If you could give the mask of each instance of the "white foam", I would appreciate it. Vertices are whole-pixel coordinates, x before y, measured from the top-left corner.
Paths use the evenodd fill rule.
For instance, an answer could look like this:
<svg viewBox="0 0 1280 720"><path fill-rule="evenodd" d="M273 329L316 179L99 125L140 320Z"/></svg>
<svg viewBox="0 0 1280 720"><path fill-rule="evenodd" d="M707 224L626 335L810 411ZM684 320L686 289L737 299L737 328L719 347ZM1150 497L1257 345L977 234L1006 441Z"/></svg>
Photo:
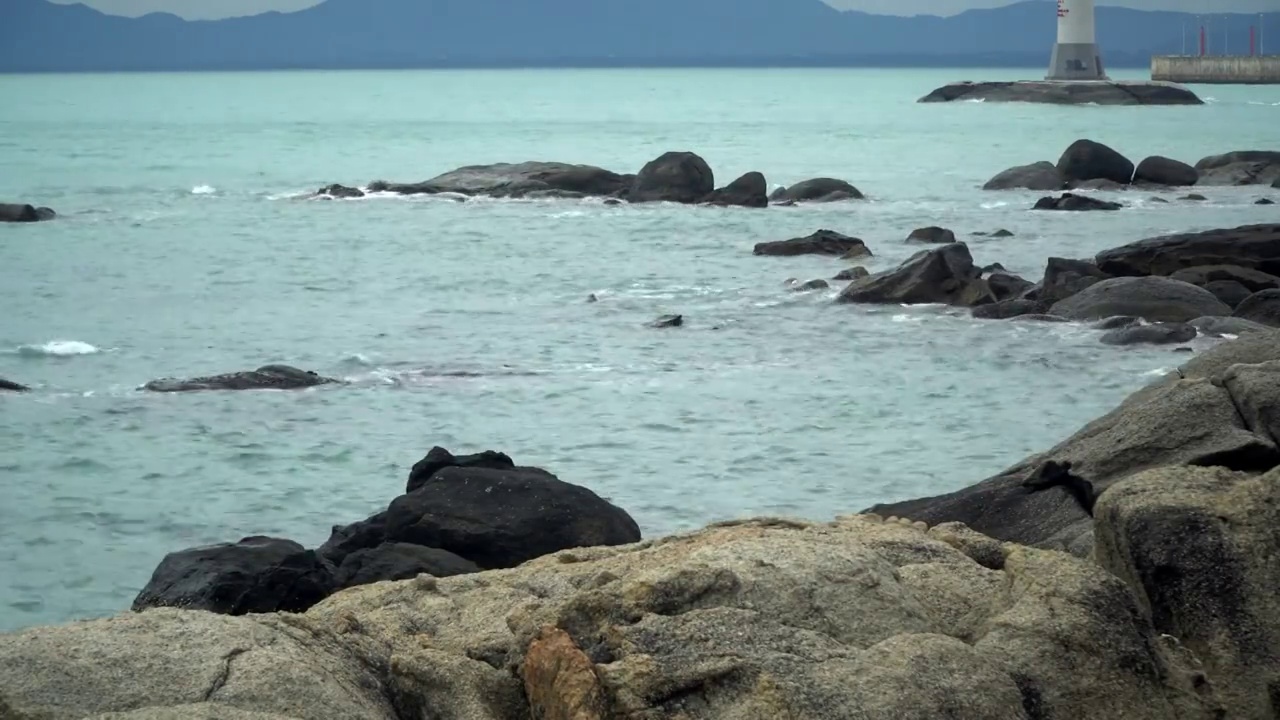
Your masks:
<svg viewBox="0 0 1280 720"><path fill-rule="evenodd" d="M217 193L217 189L212 186L201 184L203 185L198 185L192 188L190 192L194 195L211 195Z"/></svg>
<svg viewBox="0 0 1280 720"><path fill-rule="evenodd" d="M18 354L28 356L41 356L60 357L96 354L102 351L98 348L85 342L73 340L55 340L40 345L30 344L19 346L17 350Z"/></svg>

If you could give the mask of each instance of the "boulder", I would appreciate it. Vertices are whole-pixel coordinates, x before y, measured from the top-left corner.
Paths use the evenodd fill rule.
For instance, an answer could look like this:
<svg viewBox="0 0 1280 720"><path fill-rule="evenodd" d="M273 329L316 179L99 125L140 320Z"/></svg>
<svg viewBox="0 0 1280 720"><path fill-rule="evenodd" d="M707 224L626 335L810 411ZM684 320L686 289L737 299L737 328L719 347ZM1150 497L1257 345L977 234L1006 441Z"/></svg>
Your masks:
<svg viewBox="0 0 1280 720"><path fill-rule="evenodd" d="M1168 186L1186 186L1195 185L1199 178L1199 173L1195 167L1176 160L1161 156L1149 156L1141 161L1134 172L1133 181Z"/></svg>
<svg viewBox="0 0 1280 720"><path fill-rule="evenodd" d="M665 314L648 323L648 326L654 328L661 328L680 327L684 325L683 315L679 314Z"/></svg>
<svg viewBox="0 0 1280 720"><path fill-rule="evenodd" d="M1140 324L1111 330L1100 337L1100 342L1109 345L1162 344L1177 344L1189 342L1197 337L1198 332L1195 327L1187 323L1155 323L1147 325Z"/></svg>
<svg viewBox="0 0 1280 720"><path fill-rule="evenodd" d="M759 208L767 206L769 202L767 195L767 183L764 175L758 172L749 172L735 180L725 187L714 191L703 201L709 204L720 206L737 206Z"/></svg>
<svg viewBox="0 0 1280 720"><path fill-rule="evenodd" d="M1194 318L1208 316L1227 316L1232 314L1231 309L1206 290L1181 281L1158 277L1116 278L1101 281L1053 305L1049 312L1075 320L1097 320L1118 315L1131 315L1155 322L1185 322Z"/></svg>
<svg viewBox="0 0 1280 720"><path fill-rule="evenodd" d="M15 382L9 381L3 378L0 378L0 391L19 392L26 392L31 389L26 386L22 385Z"/></svg>
<svg viewBox="0 0 1280 720"><path fill-rule="evenodd" d="M447 467L482 468L497 470L518 470L522 472L541 473L549 477L554 477L551 473L540 468L532 467L517 467L512 459L505 453L490 450L468 455L456 456L443 447L435 446L424 457L412 466L406 486L405 493L411 493L419 489L437 473Z"/></svg>
<svg viewBox="0 0 1280 720"><path fill-rule="evenodd" d="M1238 336L1250 333L1263 332L1268 332L1273 329L1263 324L1237 317L1203 317L1191 320L1188 324L1196 327L1200 335L1215 337L1220 337L1224 335L1231 335Z"/></svg>
<svg viewBox="0 0 1280 720"><path fill-rule="evenodd" d="M806 237L760 243L756 244L753 249L753 255L778 256L793 256L807 254L818 254L854 258L871 256L871 252L861 239L825 229L821 229Z"/></svg>
<svg viewBox="0 0 1280 720"><path fill-rule="evenodd" d="M414 544L387 542L372 548L356 550L345 557L334 573L335 585L338 590L380 582L410 579L425 573L438 578L481 571L476 564L446 551Z"/></svg>
<svg viewBox="0 0 1280 720"><path fill-rule="evenodd" d="M733 522L644 544L567 551L509 570L363 586L337 594L304 614L232 617L164 610L0 635L0 694L18 717L83 718L104 713L183 710L180 717L242 718L249 712L301 720L431 718L446 720L542 720L814 718L1169 720L1211 720L1222 709L1213 683L1196 683L1194 661L1157 632L1131 589L1102 567L1061 553L1003 545L957 524L925 529L856 515L825 523L764 519Z"/></svg>
<svg viewBox="0 0 1280 720"><path fill-rule="evenodd" d="M992 272L986 279L989 286L997 301L1010 300L1019 297L1034 286L1034 284L1016 275L1003 272Z"/></svg>
<svg viewBox="0 0 1280 720"><path fill-rule="evenodd" d="M1269 289L1280 289L1280 277L1248 268L1235 265L1205 265L1180 269L1169 275L1169 277L1203 287L1214 281L1231 281L1248 289L1251 293Z"/></svg>
<svg viewBox="0 0 1280 720"><path fill-rule="evenodd" d="M790 289L794 292L804 292L829 288L830 286L826 280L822 279L814 279L809 281L795 285Z"/></svg>
<svg viewBox="0 0 1280 720"><path fill-rule="evenodd" d="M870 273L865 267L859 266L855 266L841 271L832 279L838 281L851 281L860 279L870 277Z"/></svg>
<svg viewBox="0 0 1280 720"><path fill-rule="evenodd" d="M1183 233L1150 238L1101 252L1096 257L1097 264L1104 271L1117 276L1170 275L1184 269L1202 266L1233 266L1260 271L1272 276L1280 276L1280 224L1260 224L1190 233ZM1239 276L1221 279L1243 279Z"/></svg>
<svg viewBox="0 0 1280 720"><path fill-rule="evenodd" d="M983 190L1025 189L1043 191L1057 191L1066 188L1067 181L1054 164L1048 161L1040 161L1032 164L1013 167L1000 172L983 185Z"/></svg>
<svg viewBox="0 0 1280 720"><path fill-rule="evenodd" d="M1110 147L1088 139L1080 139L1072 143L1059 158L1057 168L1068 182L1102 179L1125 185L1131 184L1136 169L1132 162Z"/></svg>
<svg viewBox="0 0 1280 720"><path fill-rule="evenodd" d="M971 307L997 301L991 290L974 265L968 248L964 243L958 242L918 252L893 270L878 273L850 284L838 295L837 302L848 303L927 304L940 303L964 307Z"/></svg>
<svg viewBox="0 0 1280 720"><path fill-rule="evenodd" d="M1204 284L1203 287L1228 306L1235 308L1251 295L1251 291L1239 282L1232 280L1215 280Z"/></svg>
<svg viewBox="0 0 1280 720"><path fill-rule="evenodd" d="M52 209L45 207L39 207L28 204L16 204L0 203L0 222L23 223L45 221L54 219L57 215Z"/></svg>
<svg viewBox="0 0 1280 720"><path fill-rule="evenodd" d="M1234 186L1259 184L1264 185L1280 181L1280 151L1258 151L1235 151L1203 158L1197 162L1195 167L1200 174L1199 185L1227 185Z"/></svg>
<svg viewBox="0 0 1280 720"><path fill-rule="evenodd" d="M1038 301L1027 299L1007 299L971 308L971 316L977 319L1003 320L1023 316L1043 314L1046 307Z"/></svg>
<svg viewBox="0 0 1280 720"><path fill-rule="evenodd" d="M366 196L365 192L357 188L348 187L338 184L332 184L317 191L315 196L332 199L340 199L361 198Z"/></svg>
<svg viewBox="0 0 1280 720"><path fill-rule="evenodd" d="M343 381L321 376L312 371L304 371L290 366L280 365L267 365L252 371L240 372L187 379L164 378L146 383L144 389L155 392L182 392L208 390L297 389L329 384L337 384Z"/></svg>
<svg viewBox="0 0 1280 720"><path fill-rule="evenodd" d="M776 202L828 202L852 199L864 199L864 195L854 186L845 181L832 178L814 178L797 183L789 187L776 189L770 196L770 200Z"/></svg>
<svg viewBox="0 0 1280 720"><path fill-rule="evenodd" d="M336 589L331 569L323 563L317 554L290 540L255 535L239 541L178 551L166 555L131 606L136 611L157 607L176 607L233 615L276 612L301 612L314 605Z"/></svg>
<svg viewBox="0 0 1280 720"><path fill-rule="evenodd" d="M1240 303L1232 314L1235 317L1249 320L1272 327L1280 327L1280 289L1268 289L1253 294Z"/></svg>
<svg viewBox="0 0 1280 720"><path fill-rule="evenodd" d="M1050 257L1047 261L1044 275L1040 283L1023 292L1023 297L1041 302L1047 308L1101 281L1113 277L1098 268L1092 261Z"/></svg>
<svg viewBox="0 0 1280 720"><path fill-rule="evenodd" d="M935 244L947 244L956 242L956 237L953 231L948 229L936 226L930 226L913 230L907 238L907 242L919 242Z"/></svg>
<svg viewBox="0 0 1280 720"><path fill-rule="evenodd" d="M586 196L609 196L624 192L632 184L633 176L622 175L594 166L553 162L529 161L515 164L505 163L461 167L423 182L410 184L381 182L370 184L370 192L386 191L403 194L424 194L455 193L467 196L509 197L520 198L533 192L557 191Z"/></svg>
<svg viewBox="0 0 1280 720"><path fill-rule="evenodd" d="M1112 211L1121 209L1123 206L1119 203L1101 200L1087 196L1070 193L1065 193L1058 197L1047 196L1039 199L1031 209L1036 210L1079 211Z"/></svg>
<svg viewBox="0 0 1280 720"><path fill-rule="evenodd" d="M675 151L664 154L646 164L636 176L626 198L632 202L660 202L695 203L705 198L714 191L714 173L704 159L692 152Z"/></svg>
<svg viewBox="0 0 1280 720"><path fill-rule="evenodd" d="M1014 233L1006 229L1001 228L991 233L990 236L996 238L1002 238L1013 237Z"/></svg>

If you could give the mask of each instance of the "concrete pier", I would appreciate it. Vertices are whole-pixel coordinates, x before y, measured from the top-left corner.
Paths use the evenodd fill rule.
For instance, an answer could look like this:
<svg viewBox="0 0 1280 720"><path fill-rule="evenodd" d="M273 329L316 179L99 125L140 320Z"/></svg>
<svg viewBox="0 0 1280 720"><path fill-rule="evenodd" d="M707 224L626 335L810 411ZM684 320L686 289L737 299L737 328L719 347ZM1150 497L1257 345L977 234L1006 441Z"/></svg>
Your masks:
<svg viewBox="0 0 1280 720"><path fill-rule="evenodd" d="M1153 56L1151 62L1151 80L1190 84L1280 84L1280 55L1261 56Z"/></svg>

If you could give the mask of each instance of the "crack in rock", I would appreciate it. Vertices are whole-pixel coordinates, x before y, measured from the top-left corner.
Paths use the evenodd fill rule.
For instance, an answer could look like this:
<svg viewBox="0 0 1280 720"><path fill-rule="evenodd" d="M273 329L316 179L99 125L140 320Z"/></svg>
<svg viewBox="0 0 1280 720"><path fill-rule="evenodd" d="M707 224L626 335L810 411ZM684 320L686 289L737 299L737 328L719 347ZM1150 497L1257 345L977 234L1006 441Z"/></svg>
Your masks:
<svg viewBox="0 0 1280 720"><path fill-rule="evenodd" d="M223 657L223 666L220 672L214 679L203 698L205 702L210 701L214 694L223 688L229 679L232 661L237 657L249 651L249 648L234 648Z"/></svg>

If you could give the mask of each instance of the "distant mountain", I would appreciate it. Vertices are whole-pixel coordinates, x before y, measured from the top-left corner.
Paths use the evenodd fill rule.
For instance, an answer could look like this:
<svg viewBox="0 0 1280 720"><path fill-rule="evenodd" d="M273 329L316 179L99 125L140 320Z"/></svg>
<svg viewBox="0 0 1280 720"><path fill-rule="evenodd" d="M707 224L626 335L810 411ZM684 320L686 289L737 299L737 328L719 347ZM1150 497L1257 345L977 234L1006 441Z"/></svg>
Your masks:
<svg viewBox="0 0 1280 720"><path fill-rule="evenodd" d="M306 10L213 21L187 21L161 12L134 19L107 15L82 5L60 5L41 0L2 0L6 6L0 26L0 72L520 66L855 65L924 66L998 66L1046 64L1057 30L1053 1L1031 0L993 10L976 10L945 18L931 16L897 17L838 11L817 0L329 0ZM1194 47L1195 15L1104 7L1098 9L1099 40L1108 66L1147 66L1150 55L1181 52L1185 28L1188 47ZM1231 19L1237 51L1247 46L1248 26L1257 15L1236 15ZM1280 13L1273 13L1268 22L1280 27Z"/></svg>

